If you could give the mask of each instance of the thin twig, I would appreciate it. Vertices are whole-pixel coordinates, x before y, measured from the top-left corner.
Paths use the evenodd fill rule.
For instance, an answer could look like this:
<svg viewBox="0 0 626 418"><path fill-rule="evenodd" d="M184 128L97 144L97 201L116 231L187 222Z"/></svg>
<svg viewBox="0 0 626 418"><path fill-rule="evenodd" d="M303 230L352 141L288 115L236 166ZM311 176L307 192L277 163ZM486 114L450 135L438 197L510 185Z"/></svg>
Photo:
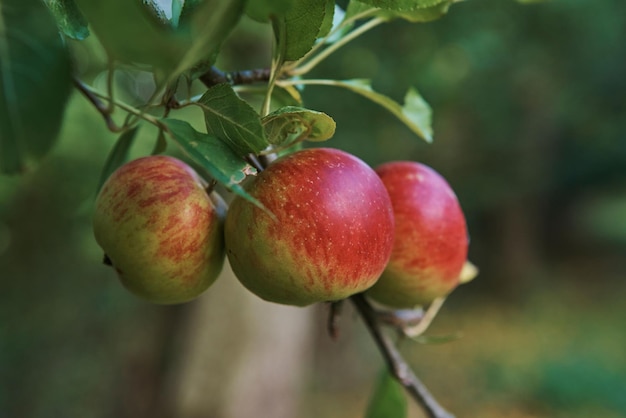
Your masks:
<svg viewBox="0 0 626 418"><path fill-rule="evenodd" d="M423 407L429 418L454 418L454 416L443 408L437 401L426 387L417 377L411 368L402 356L388 335L383 332L377 318L376 312L362 294L357 294L350 298L364 321L385 360L390 371L397 381L401 383L412 397Z"/></svg>
<svg viewBox="0 0 626 418"><path fill-rule="evenodd" d="M76 77L73 77L73 82L75 86L94 106L98 112L102 115L104 119L108 129L113 132L118 132L122 130L121 128L117 126L113 120L108 106L103 103L81 80Z"/></svg>

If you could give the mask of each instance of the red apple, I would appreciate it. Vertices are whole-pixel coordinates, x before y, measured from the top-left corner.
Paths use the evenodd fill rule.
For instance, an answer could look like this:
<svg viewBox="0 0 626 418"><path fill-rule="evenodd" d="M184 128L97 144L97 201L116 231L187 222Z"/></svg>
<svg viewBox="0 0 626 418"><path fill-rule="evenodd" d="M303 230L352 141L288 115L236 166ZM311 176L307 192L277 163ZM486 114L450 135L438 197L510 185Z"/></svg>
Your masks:
<svg viewBox="0 0 626 418"><path fill-rule="evenodd" d="M386 163L376 169L390 196L395 218L395 242L389 263L380 279L367 293L371 298L381 303L398 308L407 308L428 304L438 297L445 296L459 284L462 269L467 259L468 237L465 217L454 192L444 178L430 167L419 163L398 161Z"/></svg>
<svg viewBox="0 0 626 418"><path fill-rule="evenodd" d="M205 189L205 184L195 171L183 162L169 156L150 156L131 161L114 172L105 183L96 200L93 224L95 238L116 270L124 286L137 295L155 303L169 304L186 302L196 297L214 282L222 268L224 257L223 234L223 219L225 215L225 204L215 192L210 196Z"/></svg>
<svg viewBox="0 0 626 418"><path fill-rule="evenodd" d="M225 225L227 256L236 275L244 286L265 300L283 304L302 306L322 301L336 301L365 290L374 284L384 269L389 257L393 243L393 215L389 197L381 181L371 168L355 156L336 149L316 148L296 152L280 158L274 162L247 186L247 191L264 205L266 210L261 209L243 198L237 197L230 206Z"/></svg>

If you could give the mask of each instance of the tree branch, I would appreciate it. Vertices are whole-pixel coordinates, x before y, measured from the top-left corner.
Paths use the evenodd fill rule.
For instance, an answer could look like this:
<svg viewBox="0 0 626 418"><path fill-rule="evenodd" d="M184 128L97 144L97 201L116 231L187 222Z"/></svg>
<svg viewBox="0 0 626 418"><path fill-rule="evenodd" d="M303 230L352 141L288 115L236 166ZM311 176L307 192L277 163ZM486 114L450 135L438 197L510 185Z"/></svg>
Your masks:
<svg viewBox="0 0 626 418"><path fill-rule="evenodd" d="M389 337L383 332L379 323L377 313L361 293L350 297L357 310L362 317L367 327L375 341L391 373L405 388L412 397L423 407L429 418L454 418L454 416L443 408L437 401L421 381L417 377Z"/></svg>
<svg viewBox="0 0 626 418"><path fill-rule="evenodd" d="M91 92L81 80L76 77L73 77L73 82L75 86L94 106L98 112L102 115L104 119L108 129L113 132L119 132L121 129L116 125L111 116L111 112L110 107L106 105L95 95Z"/></svg>
<svg viewBox="0 0 626 418"><path fill-rule="evenodd" d="M236 85L251 84L259 82L265 82L269 81L271 73L270 69L266 68L247 70L228 72L224 72L215 67L211 67L211 69L199 77L200 81L204 83L209 88L218 84L224 83L228 83L232 85Z"/></svg>

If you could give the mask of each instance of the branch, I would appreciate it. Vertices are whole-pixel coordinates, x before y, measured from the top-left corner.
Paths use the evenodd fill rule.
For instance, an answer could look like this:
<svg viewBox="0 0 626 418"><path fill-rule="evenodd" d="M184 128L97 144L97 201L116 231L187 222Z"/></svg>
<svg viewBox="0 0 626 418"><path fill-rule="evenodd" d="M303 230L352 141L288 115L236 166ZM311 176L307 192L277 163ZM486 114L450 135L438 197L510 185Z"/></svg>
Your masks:
<svg viewBox="0 0 626 418"><path fill-rule="evenodd" d="M97 96L93 94L91 90L79 79L77 77L73 77L73 82L76 88L93 104L96 109L103 117L106 123L108 129L113 132L118 132L122 129L116 125L111 116L111 111L110 106L105 105Z"/></svg>
<svg viewBox="0 0 626 418"><path fill-rule="evenodd" d="M454 416L443 408L436 400L426 387L417 377L411 368L402 356L389 337L382 330L378 321L378 317L376 312L362 294L358 294L350 297L357 310L362 317L383 356L388 367L392 374L405 388L412 397L423 407L429 418L454 418Z"/></svg>
<svg viewBox="0 0 626 418"><path fill-rule="evenodd" d="M266 68L247 70L228 72L224 72L212 66L211 69L199 77L200 81L204 83L209 88L218 84L227 83L234 85L251 84L259 82L267 82L270 78L270 69Z"/></svg>

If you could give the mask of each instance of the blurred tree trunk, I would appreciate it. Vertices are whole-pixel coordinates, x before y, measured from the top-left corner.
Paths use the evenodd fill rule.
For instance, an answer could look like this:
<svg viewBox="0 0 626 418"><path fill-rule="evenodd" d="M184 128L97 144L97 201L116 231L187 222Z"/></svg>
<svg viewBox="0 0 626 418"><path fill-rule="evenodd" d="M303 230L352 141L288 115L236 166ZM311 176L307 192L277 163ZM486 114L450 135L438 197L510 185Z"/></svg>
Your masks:
<svg viewBox="0 0 626 418"><path fill-rule="evenodd" d="M224 271L216 283L192 305L181 322L170 368L164 381L161 400L163 407L159 414L164 417L189 418L211 417L216 418L292 418L299 415L300 399L306 371L310 368L312 352L311 348L313 335L312 320L313 309L289 307L263 301L241 286L231 271L229 265L225 265Z"/></svg>

